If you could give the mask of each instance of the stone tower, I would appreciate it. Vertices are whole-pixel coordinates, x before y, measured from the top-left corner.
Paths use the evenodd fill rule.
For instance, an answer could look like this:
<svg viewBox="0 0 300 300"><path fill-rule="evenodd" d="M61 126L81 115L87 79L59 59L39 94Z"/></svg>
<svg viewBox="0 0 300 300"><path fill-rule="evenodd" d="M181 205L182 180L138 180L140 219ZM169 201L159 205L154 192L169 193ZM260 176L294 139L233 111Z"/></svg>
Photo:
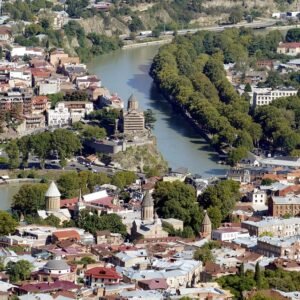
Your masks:
<svg viewBox="0 0 300 300"><path fill-rule="evenodd" d="M205 215L201 225L200 231L201 237L205 237L209 238L211 237L212 227L211 221L206 211L205 210Z"/></svg>
<svg viewBox="0 0 300 300"><path fill-rule="evenodd" d="M154 217L154 202L152 197L149 192L150 191L147 191L142 201L141 208L141 220L144 221L153 221Z"/></svg>
<svg viewBox="0 0 300 300"><path fill-rule="evenodd" d="M134 95L133 94L129 97L128 101L127 108L128 111L137 110L138 110L138 101Z"/></svg>
<svg viewBox="0 0 300 300"><path fill-rule="evenodd" d="M52 181L45 195L46 201L46 211L56 211L60 210L60 203L61 195L55 183Z"/></svg>
<svg viewBox="0 0 300 300"><path fill-rule="evenodd" d="M78 201L76 205L77 213L81 212L79 211L86 208L82 194L82 192L80 188L79 194Z"/></svg>

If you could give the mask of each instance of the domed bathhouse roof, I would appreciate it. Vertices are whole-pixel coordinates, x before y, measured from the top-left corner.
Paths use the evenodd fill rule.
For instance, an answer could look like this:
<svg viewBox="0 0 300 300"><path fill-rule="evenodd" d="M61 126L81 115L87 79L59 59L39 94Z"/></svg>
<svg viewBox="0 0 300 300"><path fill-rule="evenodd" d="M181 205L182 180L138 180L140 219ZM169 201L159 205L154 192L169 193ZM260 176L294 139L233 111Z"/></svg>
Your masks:
<svg viewBox="0 0 300 300"><path fill-rule="evenodd" d="M149 207L154 206L154 202L152 197L150 193L148 192L150 191L147 191L142 201L142 207Z"/></svg>
<svg viewBox="0 0 300 300"><path fill-rule="evenodd" d="M52 181L45 195L47 197L60 197L61 195L54 181Z"/></svg>
<svg viewBox="0 0 300 300"><path fill-rule="evenodd" d="M70 266L63 260L49 260L44 267L45 269L52 270L65 270L70 269Z"/></svg>

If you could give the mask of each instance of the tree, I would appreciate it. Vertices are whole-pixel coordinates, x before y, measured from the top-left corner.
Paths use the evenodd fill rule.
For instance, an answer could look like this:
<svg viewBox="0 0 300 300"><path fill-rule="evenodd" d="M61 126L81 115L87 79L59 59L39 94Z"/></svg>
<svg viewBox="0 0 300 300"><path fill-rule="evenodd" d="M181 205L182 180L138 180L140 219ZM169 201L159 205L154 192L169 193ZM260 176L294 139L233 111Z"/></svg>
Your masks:
<svg viewBox="0 0 300 300"><path fill-rule="evenodd" d="M19 150L18 146L16 142L16 140L14 140L10 142L5 149L6 152L8 156L9 160L9 164L10 168L14 169L19 167Z"/></svg>
<svg viewBox="0 0 300 300"><path fill-rule="evenodd" d="M262 276L259 264L259 262L257 262L255 268L254 281L255 279L257 287L259 290L262 286Z"/></svg>
<svg viewBox="0 0 300 300"><path fill-rule="evenodd" d="M203 262L204 266L207 262L212 262L214 261L214 257L211 251L208 247L203 247L201 248L196 250L194 254L194 259L198 260Z"/></svg>
<svg viewBox="0 0 300 300"><path fill-rule="evenodd" d="M239 268L239 274L242 278L243 277L245 276L244 263L242 263Z"/></svg>
<svg viewBox="0 0 300 300"><path fill-rule="evenodd" d="M29 279L31 272L33 268L32 264L28 261L24 260L19 260L18 262L14 262L10 261L7 265L7 272L9 276L11 282L18 283L16 282L23 281Z"/></svg>
<svg viewBox="0 0 300 300"><path fill-rule="evenodd" d="M248 83L246 83L244 91L248 93L253 91L252 90L252 89L250 84Z"/></svg>
<svg viewBox="0 0 300 300"><path fill-rule="evenodd" d="M20 189L16 195L14 195L12 205L12 209L18 213L19 215L24 214L24 215L35 214L38 210L45 209L45 194L48 188L48 184L42 184L38 183L36 184L26 184L22 185Z"/></svg>
<svg viewBox="0 0 300 300"><path fill-rule="evenodd" d="M82 132L81 136L85 141L89 141L93 139L102 139L106 137L106 133L105 129L97 126L87 125L85 125Z"/></svg>
<svg viewBox="0 0 300 300"><path fill-rule="evenodd" d="M133 183L136 179L136 175L134 172L130 171L121 171L114 174L111 181L111 184L115 185L121 189Z"/></svg>
<svg viewBox="0 0 300 300"><path fill-rule="evenodd" d="M240 22L243 18L243 11L242 13L241 9L237 8L233 10L232 10L229 17L229 21L233 24L236 24Z"/></svg>
<svg viewBox="0 0 300 300"><path fill-rule="evenodd" d="M175 218L179 219L183 221L185 226L189 226L193 229L195 234L199 234L200 226L203 214L198 205L196 199L195 190L190 186L178 181L173 182L157 182L153 196L155 201L155 205L157 209L157 213L164 218Z"/></svg>
<svg viewBox="0 0 300 300"><path fill-rule="evenodd" d="M200 196L198 200L199 200L200 206L204 209L215 208L219 209L222 216L222 220L226 219L229 215L233 209L236 203L240 198L239 187L239 183L231 180L227 180L225 181L220 181L216 184L207 188Z"/></svg>
<svg viewBox="0 0 300 300"><path fill-rule="evenodd" d="M0 234L1 236L10 234L15 232L16 228L18 224L14 218L7 212L3 211L0 210Z"/></svg>
<svg viewBox="0 0 300 300"><path fill-rule="evenodd" d="M299 42L300 40L300 29L298 28L292 28L287 31L286 38L285 38L287 42Z"/></svg>
<svg viewBox="0 0 300 300"><path fill-rule="evenodd" d="M154 114L152 110L151 109L147 109L144 113L145 121L145 126L150 128L152 129L154 128L154 124L156 121L155 115Z"/></svg>
<svg viewBox="0 0 300 300"><path fill-rule="evenodd" d="M84 229L89 232L93 234L95 234L97 230L108 230L114 233L119 233L123 235L124 237L127 234L126 227L122 222L121 217L115 214L111 214L100 216L87 210L81 210L77 222L77 226Z"/></svg>
<svg viewBox="0 0 300 300"><path fill-rule="evenodd" d="M238 147L238 148L230 150L228 154L227 163L232 166L235 166L239 161L247 156L247 149L244 147Z"/></svg>
<svg viewBox="0 0 300 300"><path fill-rule="evenodd" d="M135 16L133 16L131 22L128 27L129 27L130 31L132 32L136 32L140 30L143 30L144 28L144 26L140 18Z"/></svg>

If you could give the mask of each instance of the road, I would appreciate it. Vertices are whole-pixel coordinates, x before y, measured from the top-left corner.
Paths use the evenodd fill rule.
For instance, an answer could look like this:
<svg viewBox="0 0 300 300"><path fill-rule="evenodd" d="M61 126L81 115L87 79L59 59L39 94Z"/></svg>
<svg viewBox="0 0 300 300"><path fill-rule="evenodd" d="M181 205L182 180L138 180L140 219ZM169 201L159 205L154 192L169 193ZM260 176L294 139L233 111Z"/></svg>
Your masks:
<svg viewBox="0 0 300 300"><path fill-rule="evenodd" d="M240 27L259 29L274 26L278 20L272 19L261 19L250 23L246 22L242 22L237 24L226 25L222 26L217 25L208 27L201 27L190 29L185 29L179 30L178 29L177 34L182 35L184 35L188 33L195 33L199 31L216 31L214 32L222 31L229 28L242 28ZM137 35L135 39L140 40L146 39L152 36L152 33L149 33L145 34ZM174 31L166 31L161 33L162 36L172 36L174 33ZM124 40L124 39L128 39L131 37L128 35L120 35L119 37Z"/></svg>

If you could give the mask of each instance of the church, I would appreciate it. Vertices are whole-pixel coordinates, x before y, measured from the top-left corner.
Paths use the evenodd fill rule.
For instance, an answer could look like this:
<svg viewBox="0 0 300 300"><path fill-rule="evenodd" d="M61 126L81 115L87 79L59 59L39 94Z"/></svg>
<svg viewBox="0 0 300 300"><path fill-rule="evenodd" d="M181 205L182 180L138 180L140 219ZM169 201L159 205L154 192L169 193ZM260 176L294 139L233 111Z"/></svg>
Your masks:
<svg viewBox="0 0 300 300"><path fill-rule="evenodd" d="M46 210L38 210L37 212L39 216L43 219L46 219L48 216L53 215L58 218L60 219L61 223L65 221L70 221L71 217L69 210L66 208L60 208L61 194L58 189L54 181L52 181L48 189L45 194L46 208Z"/></svg>
<svg viewBox="0 0 300 300"><path fill-rule="evenodd" d="M145 119L144 114L141 110L140 112L139 109L138 101L134 96L132 94L128 100L127 110L123 112L123 133L126 135L139 134L145 132Z"/></svg>
<svg viewBox="0 0 300 300"><path fill-rule="evenodd" d="M163 229L161 219L154 212L154 202L151 194L147 191L142 201L141 206L141 218L134 220L131 230L131 235L133 239L137 239L142 238L146 239L159 238L163 238L168 237L168 233Z"/></svg>

